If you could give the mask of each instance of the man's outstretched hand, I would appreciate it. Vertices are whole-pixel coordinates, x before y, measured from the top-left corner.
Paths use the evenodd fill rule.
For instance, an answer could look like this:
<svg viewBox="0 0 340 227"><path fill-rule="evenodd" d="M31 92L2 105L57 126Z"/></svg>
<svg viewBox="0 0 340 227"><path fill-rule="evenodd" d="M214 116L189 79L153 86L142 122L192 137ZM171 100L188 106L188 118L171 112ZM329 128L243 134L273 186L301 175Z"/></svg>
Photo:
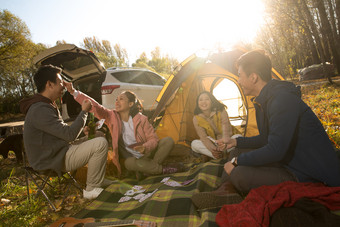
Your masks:
<svg viewBox="0 0 340 227"><path fill-rule="evenodd" d="M82 110L86 112L89 112L90 111L92 107L92 103L87 99L83 101L82 106Z"/></svg>

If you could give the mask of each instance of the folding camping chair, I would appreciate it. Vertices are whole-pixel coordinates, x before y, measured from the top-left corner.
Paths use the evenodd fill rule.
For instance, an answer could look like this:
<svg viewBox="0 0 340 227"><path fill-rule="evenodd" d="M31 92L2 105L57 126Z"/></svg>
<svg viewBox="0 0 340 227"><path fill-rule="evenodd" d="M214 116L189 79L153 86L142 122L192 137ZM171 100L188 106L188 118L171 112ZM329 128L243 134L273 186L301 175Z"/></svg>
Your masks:
<svg viewBox="0 0 340 227"><path fill-rule="evenodd" d="M50 205L54 211L57 211L57 208L48 196L44 190L46 189L46 186L51 186L49 187L54 188L49 182L50 178L52 177L56 177L58 178L58 182L61 186L62 183L66 189L64 193L63 199L60 205L61 207L68 194L70 191L71 186L73 186L78 189L79 189L81 193L83 189L73 176L76 174L72 174L69 172L62 173L62 176L58 176L58 175L54 170L50 169L39 171L41 170L35 170L31 167L29 166L26 155L25 151L22 151L23 155L23 168L25 171L25 176L27 191L28 200L30 201L29 179L30 180L31 180L37 188L38 190L36 194L37 197L39 193L41 193Z"/></svg>

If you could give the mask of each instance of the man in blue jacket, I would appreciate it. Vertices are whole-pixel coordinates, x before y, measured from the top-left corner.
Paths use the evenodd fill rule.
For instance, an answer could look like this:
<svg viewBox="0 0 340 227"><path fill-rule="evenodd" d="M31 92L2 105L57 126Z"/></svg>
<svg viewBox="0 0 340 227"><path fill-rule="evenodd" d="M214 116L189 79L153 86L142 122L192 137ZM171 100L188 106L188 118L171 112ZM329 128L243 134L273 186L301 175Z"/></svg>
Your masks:
<svg viewBox="0 0 340 227"><path fill-rule="evenodd" d="M301 98L300 88L290 82L284 81L272 80L271 73L272 66L270 58L261 51L251 51L241 56L237 62L239 77L238 82L247 96L254 96L253 101L256 111L256 118L259 131L259 135L251 137L240 137L226 141L228 148L237 147L235 151L224 166L225 171L222 176L223 187L231 183L240 193L247 193L252 189L264 185L275 185L287 181L310 182L321 182L328 186L340 186L340 164L333 147L320 121L310 108ZM224 190L220 188L219 192Z"/></svg>

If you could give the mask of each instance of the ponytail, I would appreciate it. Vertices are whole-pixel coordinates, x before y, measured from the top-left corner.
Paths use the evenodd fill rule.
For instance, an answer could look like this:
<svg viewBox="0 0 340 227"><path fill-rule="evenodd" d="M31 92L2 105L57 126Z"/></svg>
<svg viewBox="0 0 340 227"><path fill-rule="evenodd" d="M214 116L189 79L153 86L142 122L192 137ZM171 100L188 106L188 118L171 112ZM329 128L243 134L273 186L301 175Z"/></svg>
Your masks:
<svg viewBox="0 0 340 227"><path fill-rule="evenodd" d="M129 102L133 102L133 106L130 108L129 113L132 117L133 118L137 113L142 112L143 112L143 107L141 101L137 98L136 94L130 91L125 91L121 94L125 94L129 101Z"/></svg>

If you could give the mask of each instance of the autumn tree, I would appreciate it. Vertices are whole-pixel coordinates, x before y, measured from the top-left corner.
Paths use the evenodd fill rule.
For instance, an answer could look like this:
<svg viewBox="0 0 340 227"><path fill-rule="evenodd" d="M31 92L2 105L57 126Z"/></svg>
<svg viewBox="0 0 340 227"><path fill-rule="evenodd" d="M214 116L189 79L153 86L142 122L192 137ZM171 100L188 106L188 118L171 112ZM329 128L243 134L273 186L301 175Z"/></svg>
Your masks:
<svg viewBox="0 0 340 227"><path fill-rule="evenodd" d="M140 56L136 61L136 62L132 64L132 67L146 68L152 71L155 71L155 69L154 69L148 65L149 59L148 59L146 54L144 51Z"/></svg>
<svg viewBox="0 0 340 227"><path fill-rule="evenodd" d="M82 47L91 51L92 51L105 66L106 68L113 67L117 67L128 66L129 62L128 61L128 55L126 49L122 48L119 44L115 44L113 48L108 40L102 40L102 41L95 37L86 37L81 45Z"/></svg>
<svg viewBox="0 0 340 227"><path fill-rule="evenodd" d="M313 64L325 63L326 61L330 61L336 66L338 73L340 72L339 45L340 38L339 33L339 16L340 0L264 0L266 8L266 23L260 31L256 43L263 47L273 55L274 62L280 65L281 73L293 76L297 69ZM325 75L331 82L330 75Z"/></svg>
<svg viewBox="0 0 340 227"><path fill-rule="evenodd" d="M35 92L32 77L34 70L32 59L38 52L45 48L42 44L36 45L30 39L30 32L25 23L20 19L8 11L4 10L0 12L0 100L0 112L18 112L18 102L21 98L32 94Z"/></svg>
<svg viewBox="0 0 340 227"><path fill-rule="evenodd" d="M56 41L56 46L65 44L69 44L64 40L60 40Z"/></svg>
<svg viewBox="0 0 340 227"><path fill-rule="evenodd" d="M309 49L309 48L301 44L300 39L302 28L294 22L291 18L296 16L296 10L291 10L293 9L289 1L268 1L266 7L267 5L266 18L265 16L266 23L261 30L257 38L256 43L268 51L272 56L273 64L278 71L283 75L293 77L296 73L296 69L302 66L300 53ZM299 45L300 49L292 47Z"/></svg>
<svg viewBox="0 0 340 227"><path fill-rule="evenodd" d="M165 55L165 56L162 55L159 47L157 47L152 51L151 52L151 59L148 59L145 52L144 52L140 55L139 59L137 59L135 63L132 64L133 67L138 67L147 68L158 73L164 77L167 78L171 75L174 69L178 64L178 61L174 58L169 57L169 55Z"/></svg>
<svg viewBox="0 0 340 227"><path fill-rule="evenodd" d="M121 44L115 44L114 47L114 51L115 51L118 64L117 65L121 66L125 66L129 65L128 59L128 55L126 49L123 48L119 45Z"/></svg>

